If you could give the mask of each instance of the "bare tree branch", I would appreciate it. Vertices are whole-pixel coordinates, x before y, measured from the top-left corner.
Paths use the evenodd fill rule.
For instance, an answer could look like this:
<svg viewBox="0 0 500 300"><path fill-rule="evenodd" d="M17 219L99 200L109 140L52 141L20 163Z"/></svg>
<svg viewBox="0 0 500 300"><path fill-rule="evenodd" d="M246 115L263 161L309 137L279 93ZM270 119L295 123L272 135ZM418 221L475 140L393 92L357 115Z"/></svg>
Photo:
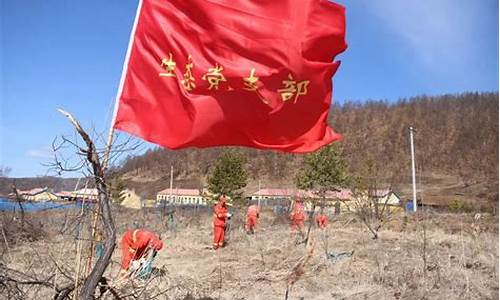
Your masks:
<svg viewBox="0 0 500 300"><path fill-rule="evenodd" d="M83 299L92 299L96 288L100 281L104 272L109 264L115 245L116 236L114 223L110 208L109 199L109 195L105 178L104 170L101 164L95 145L89 136L74 117L66 111L59 109L62 114L66 116L84 141L86 143L87 147L84 152L89 163L90 163L96 186L98 193L98 203L106 235L103 254L97 261L89 276L85 280L79 296Z"/></svg>

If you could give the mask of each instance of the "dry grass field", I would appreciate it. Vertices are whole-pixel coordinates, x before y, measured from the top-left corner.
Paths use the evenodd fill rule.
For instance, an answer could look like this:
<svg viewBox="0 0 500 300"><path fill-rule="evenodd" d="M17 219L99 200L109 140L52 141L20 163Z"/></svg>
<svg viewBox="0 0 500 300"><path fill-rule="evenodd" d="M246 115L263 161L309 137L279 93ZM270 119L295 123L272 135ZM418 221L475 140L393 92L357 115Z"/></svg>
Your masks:
<svg viewBox="0 0 500 300"><path fill-rule="evenodd" d="M155 260L155 266L162 270L146 281L134 280L119 283L114 280L119 270L120 251L118 242L111 265L105 275L112 290L102 295L102 299L284 299L288 287L288 299L498 299L498 217L489 215L455 214L424 212L408 217L406 222L402 215L396 216L382 229L378 240L373 240L367 230L351 215L345 214L332 219L326 234L321 234L318 229L313 229L311 243L296 245L285 217L277 217L270 211L263 212L257 234L248 236L242 230L243 212L235 211L228 245L220 251L211 251L211 228L210 213L186 211L176 213L176 230L166 230L157 213L115 209L118 237L136 221L148 228L161 233L165 246ZM60 287L73 283L76 265L75 218L78 212L53 212L27 214L26 220L34 227L26 225L25 234L20 236L19 219L12 221L12 214L4 214L2 224L0 278L0 299L52 299ZM327 253L354 251L352 255L336 259L328 258ZM45 281L52 284L39 285L26 282Z"/></svg>

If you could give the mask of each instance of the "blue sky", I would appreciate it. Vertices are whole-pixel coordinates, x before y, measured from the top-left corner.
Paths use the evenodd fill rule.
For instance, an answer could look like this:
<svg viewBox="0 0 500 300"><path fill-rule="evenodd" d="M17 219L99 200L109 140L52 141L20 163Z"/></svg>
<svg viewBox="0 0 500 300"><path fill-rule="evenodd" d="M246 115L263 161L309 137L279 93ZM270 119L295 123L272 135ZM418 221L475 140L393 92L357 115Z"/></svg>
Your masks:
<svg viewBox="0 0 500 300"><path fill-rule="evenodd" d="M109 125L112 108L137 4L136 0L85 1L33 0L12 1L0 0L0 39L0 166L12 167L11 177L46 175L47 170L40 164L51 160L50 145L55 136L73 133L67 122L56 110L58 106L74 113L86 128L94 128L97 133L105 133ZM421 94L435 95L468 91L498 91L498 0L343 0L338 2L347 7L347 30L348 50L337 59L342 59L342 65L334 79L334 102L341 103L350 100L385 99L390 101Z"/></svg>

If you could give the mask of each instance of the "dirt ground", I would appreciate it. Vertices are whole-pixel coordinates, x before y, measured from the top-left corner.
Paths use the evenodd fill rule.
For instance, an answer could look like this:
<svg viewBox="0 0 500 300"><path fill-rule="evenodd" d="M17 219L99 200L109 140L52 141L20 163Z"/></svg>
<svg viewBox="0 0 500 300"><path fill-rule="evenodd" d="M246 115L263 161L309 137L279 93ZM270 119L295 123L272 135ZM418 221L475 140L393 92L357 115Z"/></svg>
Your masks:
<svg viewBox="0 0 500 300"><path fill-rule="evenodd" d="M155 260L155 266L165 272L145 281L136 280L118 284L113 279L119 271L120 247L119 242L113 256L113 262L105 274L116 293L125 299L284 299L289 286L288 299L498 299L498 220L496 216L482 215L477 219L471 214L449 214L426 212L411 216L405 222L403 216L396 216L382 229L378 240L373 240L367 230L351 215L346 214L331 218L327 233L321 233L319 229L313 228L310 245L296 244L285 217L277 217L270 211L263 212L256 235L247 235L243 230L243 212L236 211L227 247L217 251L210 250L212 229L209 212L184 211L176 213L176 229L166 229L157 213L115 209L118 237L136 221L148 228L161 233L165 246ZM1 240L2 249L1 266L28 274L33 278L47 280L61 286L74 282L76 263L75 222L70 222L79 212L46 212L30 214L26 217L38 229L42 229L45 234L31 240L12 240L9 231ZM21 285L22 292L12 290L12 285L5 284L5 271L0 273L0 299L51 299L55 292L53 287L40 287ZM326 253L354 251L354 254L336 259L328 258ZM3 215L2 228L7 228L6 220L11 215ZM112 293L108 292L101 298L113 299Z"/></svg>

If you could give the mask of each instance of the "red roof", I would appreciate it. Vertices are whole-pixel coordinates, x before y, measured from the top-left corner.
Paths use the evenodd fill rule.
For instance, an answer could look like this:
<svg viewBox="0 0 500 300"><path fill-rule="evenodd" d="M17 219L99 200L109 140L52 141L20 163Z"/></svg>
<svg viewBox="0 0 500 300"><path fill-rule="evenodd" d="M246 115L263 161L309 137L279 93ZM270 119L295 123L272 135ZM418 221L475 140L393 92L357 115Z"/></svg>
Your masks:
<svg viewBox="0 0 500 300"><path fill-rule="evenodd" d="M295 189L280 189L264 188L266 189L261 189L257 191L254 195L261 196L285 196L289 197L298 196L299 190Z"/></svg>
<svg viewBox="0 0 500 300"><path fill-rule="evenodd" d="M289 197L305 197L312 198L316 195L311 191L302 190L298 189L271 189L267 188L265 189L261 189L252 195L258 196ZM347 189L342 189L339 191L326 191L326 198L350 199L352 195L351 190Z"/></svg>
<svg viewBox="0 0 500 300"><path fill-rule="evenodd" d="M76 190L70 193L74 196L94 196L98 195L98 192L96 188L81 188L83 189Z"/></svg>
<svg viewBox="0 0 500 300"><path fill-rule="evenodd" d="M46 191L46 188L33 188L35 189L25 190L18 190L18 194L21 195L35 195L40 193Z"/></svg>
<svg viewBox="0 0 500 300"><path fill-rule="evenodd" d="M71 197L71 193L73 192L70 191L61 191L57 193L56 194L55 192L56 196L61 197Z"/></svg>
<svg viewBox="0 0 500 300"><path fill-rule="evenodd" d="M339 191L327 191L326 193L326 197L329 198L335 198L340 199L347 200L351 199L352 195L352 191L349 189L342 189Z"/></svg>
<svg viewBox="0 0 500 300"><path fill-rule="evenodd" d="M392 191L389 189L377 189L379 190L371 191L371 192L373 196L379 197L383 197L390 193Z"/></svg>
<svg viewBox="0 0 500 300"><path fill-rule="evenodd" d="M173 188L172 191L172 195L179 196L201 196L200 191L199 189L187 189ZM159 194L166 195L170 195L170 188L167 188L157 193Z"/></svg>

